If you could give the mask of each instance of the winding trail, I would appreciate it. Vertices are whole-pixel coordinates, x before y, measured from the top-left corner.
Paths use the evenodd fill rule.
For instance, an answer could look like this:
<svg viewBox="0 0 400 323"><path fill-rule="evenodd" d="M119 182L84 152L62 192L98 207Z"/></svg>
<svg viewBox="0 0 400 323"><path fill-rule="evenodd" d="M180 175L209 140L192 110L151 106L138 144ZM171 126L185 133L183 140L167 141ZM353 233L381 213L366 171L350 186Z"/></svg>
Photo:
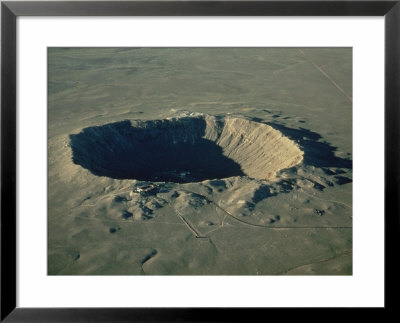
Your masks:
<svg viewBox="0 0 400 323"><path fill-rule="evenodd" d="M184 191L190 193L196 194L202 197L207 201L213 204L219 209L223 211L223 212L237 221L241 223L249 226L266 228L269 229L281 229L285 228L294 229L321 229L325 228L342 229L352 229L352 226L274 226L274 227L266 225L256 224L248 222L238 218L231 213L220 206L214 201L203 195L196 192L185 189L181 189L180 191Z"/></svg>
<svg viewBox="0 0 400 323"><path fill-rule="evenodd" d="M182 221L182 223L160 222L146 222L146 224L161 224L180 225L184 225L193 233L195 238L200 239L210 239L207 235L224 227L225 220L228 216L241 223L247 226L262 228L274 230L279 229L352 229L352 226L281 226L277 226L265 225L248 222L239 218L219 205L218 203L204 195L184 188L176 190L188 193L195 194L199 196L216 207L216 211L221 210L225 215L218 227L209 231L204 234L200 233L175 207L174 209L178 218ZM81 204L75 207L83 206L87 206L91 207L96 206L98 202L105 199L111 195L114 196L121 194L130 192L132 189L127 190L123 187L123 191L119 191L118 193L109 193L97 199L97 201L93 204ZM351 208L351 206L339 201L324 199L315 196L308 193L301 189L300 193L303 193L313 198L320 200L341 204L347 207ZM79 217L84 219L104 221L95 217ZM172 207L176 203L173 201L167 201ZM131 222L135 224L139 222ZM351 219L352 216L348 215Z"/></svg>

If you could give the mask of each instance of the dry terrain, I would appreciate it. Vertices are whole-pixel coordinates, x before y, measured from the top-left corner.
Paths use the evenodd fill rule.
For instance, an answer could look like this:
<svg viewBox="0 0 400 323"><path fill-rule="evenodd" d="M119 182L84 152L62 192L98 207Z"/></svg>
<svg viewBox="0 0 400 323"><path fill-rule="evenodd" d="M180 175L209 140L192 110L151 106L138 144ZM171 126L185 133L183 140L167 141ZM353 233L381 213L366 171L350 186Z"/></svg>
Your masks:
<svg viewBox="0 0 400 323"><path fill-rule="evenodd" d="M48 48L48 275L352 275L352 48Z"/></svg>

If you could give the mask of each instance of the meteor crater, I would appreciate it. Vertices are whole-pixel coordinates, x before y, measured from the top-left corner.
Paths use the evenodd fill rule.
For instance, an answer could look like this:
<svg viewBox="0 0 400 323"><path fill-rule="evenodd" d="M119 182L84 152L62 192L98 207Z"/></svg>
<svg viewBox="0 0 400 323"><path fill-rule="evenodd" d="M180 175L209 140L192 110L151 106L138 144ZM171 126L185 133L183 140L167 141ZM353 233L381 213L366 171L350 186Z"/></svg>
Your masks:
<svg viewBox="0 0 400 323"><path fill-rule="evenodd" d="M70 141L73 162L89 170L92 174L117 179L134 179L146 181L158 181L182 183L197 182L209 179L217 179L235 176L247 176L260 179L268 179L279 170L292 167L300 163L303 159L303 153L295 143L280 132L268 125L237 117L223 117L193 114L188 116L157 120L142 121L138 120L127 120L104 125L85 128L79 134L70 134Z"/></svg>

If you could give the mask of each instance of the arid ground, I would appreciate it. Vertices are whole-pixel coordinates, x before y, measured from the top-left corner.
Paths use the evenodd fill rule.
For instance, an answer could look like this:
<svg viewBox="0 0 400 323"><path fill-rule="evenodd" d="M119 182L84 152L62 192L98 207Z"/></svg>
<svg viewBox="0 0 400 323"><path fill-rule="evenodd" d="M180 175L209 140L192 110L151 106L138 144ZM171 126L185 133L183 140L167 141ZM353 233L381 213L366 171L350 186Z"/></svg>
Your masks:
<svg viewBox="0 0 400 323"><path fill-rule="evenodd" d="M48 275L352 275L352 48L48 48Z"/></svg>

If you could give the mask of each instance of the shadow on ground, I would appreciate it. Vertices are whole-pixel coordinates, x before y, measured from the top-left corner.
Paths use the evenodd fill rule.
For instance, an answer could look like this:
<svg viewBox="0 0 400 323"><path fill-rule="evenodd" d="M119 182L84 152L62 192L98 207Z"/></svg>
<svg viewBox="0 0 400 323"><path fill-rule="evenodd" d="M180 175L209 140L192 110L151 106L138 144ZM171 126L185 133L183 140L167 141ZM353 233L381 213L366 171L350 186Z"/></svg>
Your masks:
<svg viewBox="0 0 400 323"><path fill-rule="evenodd" d="M231 159L223 155L222 148L212 141L203 138L206 126L205 120L199 118L179 118L181 119L148 121L139 123L135 128L130 121L123 121L100 126L84 128L80 134L70 135L70 145L72 149L74 163L80 165L95 175L108 177L116 179L133 179L149 181L159 181L183 183L245 175L242 171L240 165Z"/></svg>
<svg viewBox="0 0 400 323"><path fill-rule="evenodd" d="M342 158L335 156L336 147L331 146L329 143L318 141L322 138L319 134L303 128L297 129L289 128L280 124L268 122L267 124L281 132L281 133L297 143L303 151L304 153L303 161L305 165L313 166L319 168L326 167L330 167L352 169L352 160Z"/></svg>

